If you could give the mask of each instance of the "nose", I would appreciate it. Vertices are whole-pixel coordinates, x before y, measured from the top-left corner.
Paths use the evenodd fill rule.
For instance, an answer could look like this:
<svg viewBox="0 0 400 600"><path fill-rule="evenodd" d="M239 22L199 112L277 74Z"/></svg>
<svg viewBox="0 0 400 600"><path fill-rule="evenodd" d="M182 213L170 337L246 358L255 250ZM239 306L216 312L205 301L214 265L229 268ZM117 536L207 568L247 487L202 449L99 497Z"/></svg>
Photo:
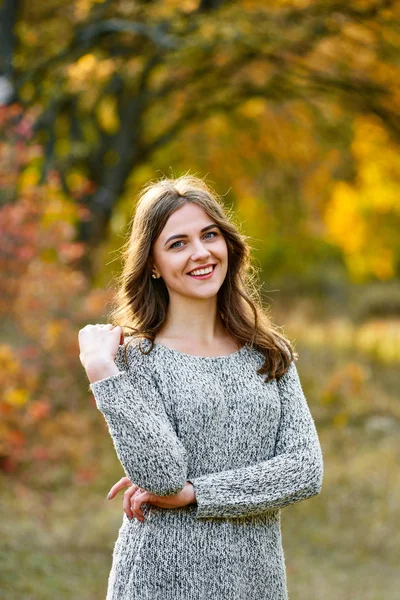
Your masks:
<svg viewBox="0 0 400 600"><path fill-rule="evenodd" d="M204 246L200 239L198 242L195 242L195 248L193 254L191 255L191 259L194 263L197 260L204 260L204 259L209 257L210 253L208 249Z"/></svg>

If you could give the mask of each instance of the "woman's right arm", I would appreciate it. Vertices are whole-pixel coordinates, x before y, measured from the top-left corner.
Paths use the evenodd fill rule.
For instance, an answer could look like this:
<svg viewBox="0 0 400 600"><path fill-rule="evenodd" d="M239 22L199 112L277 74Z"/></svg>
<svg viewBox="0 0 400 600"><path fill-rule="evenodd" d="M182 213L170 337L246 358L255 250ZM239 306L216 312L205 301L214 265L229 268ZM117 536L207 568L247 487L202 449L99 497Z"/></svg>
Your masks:
<svg viewBox="0 0 400 600"><path fill-rule="evenodd" d="M120 370L117 364L123 364L122 359L124 346L120 345L114 362L101 360L96 367L93 361L88 368L92 382L90 388L94 396L97 407L102 413L106 421L118 457L128 478L141 488L155 495L166 496L178 493L185 486L187 478L187 457L185 448L179 439L166 413L162 397L156 382L146 366L146 356L142 356L137 346L128 347L129 359L129 370Z"/></svg>

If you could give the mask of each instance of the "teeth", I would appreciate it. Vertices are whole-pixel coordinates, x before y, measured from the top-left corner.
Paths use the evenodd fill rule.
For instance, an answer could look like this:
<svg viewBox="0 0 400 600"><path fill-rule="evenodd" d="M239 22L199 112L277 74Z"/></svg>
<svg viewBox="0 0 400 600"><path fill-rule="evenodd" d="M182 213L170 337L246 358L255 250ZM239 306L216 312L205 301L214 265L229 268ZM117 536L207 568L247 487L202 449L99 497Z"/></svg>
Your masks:
<svg viewBox="0 0 400 600"><path fill-rule="evenodd" d="M206 269L202 269L190 272L190 275L201 275L210 273L213 269L212 265L211 267L210 267Z"/></svg>

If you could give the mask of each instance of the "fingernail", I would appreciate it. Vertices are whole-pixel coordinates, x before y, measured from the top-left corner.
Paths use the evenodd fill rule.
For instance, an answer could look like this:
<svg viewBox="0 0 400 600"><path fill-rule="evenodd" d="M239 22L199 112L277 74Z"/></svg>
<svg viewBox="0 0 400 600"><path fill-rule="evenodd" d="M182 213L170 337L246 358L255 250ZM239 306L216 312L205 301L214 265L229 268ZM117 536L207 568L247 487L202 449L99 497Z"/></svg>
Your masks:
<svg viewBox="0 0 400 600"><path fill-rule="evenodd" d="M107 496L107 499L110 499L110 496L111 492L109 492Z"/></svg>

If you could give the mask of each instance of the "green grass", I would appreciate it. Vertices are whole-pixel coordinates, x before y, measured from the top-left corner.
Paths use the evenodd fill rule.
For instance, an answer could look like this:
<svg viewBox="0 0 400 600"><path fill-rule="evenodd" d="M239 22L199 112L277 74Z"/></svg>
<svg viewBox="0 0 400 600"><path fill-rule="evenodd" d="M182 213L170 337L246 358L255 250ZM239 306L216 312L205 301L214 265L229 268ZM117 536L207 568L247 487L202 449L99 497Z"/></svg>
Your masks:
<svg viewBox="0 0 400 600"><path fill-rule="evenodd" d="M109 552L92 549L80 549L55 547L47 550L32 546L28 542L25 548L4 548L0 554L2 598L9 600L46 600L79 598L83 600L96 600L105 597L105 592L110 559Z"/></svg>

